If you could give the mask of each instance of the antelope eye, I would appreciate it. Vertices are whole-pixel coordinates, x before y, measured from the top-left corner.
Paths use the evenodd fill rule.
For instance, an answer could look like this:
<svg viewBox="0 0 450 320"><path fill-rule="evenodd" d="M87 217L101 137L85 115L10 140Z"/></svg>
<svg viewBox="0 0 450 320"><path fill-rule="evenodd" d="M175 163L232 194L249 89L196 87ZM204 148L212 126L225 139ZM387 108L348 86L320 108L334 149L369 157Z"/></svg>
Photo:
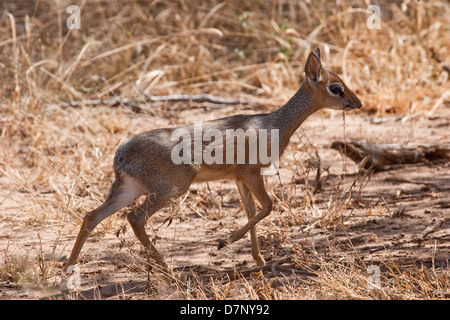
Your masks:
<svg viewBox="0 0 450 320"><path fill-rule="evenodd" d="M335 95L339 95L342 96L344 92L344 90L342 86L338 83L334 83L330 85L329 84L329 88L328 86L330 92Z"/></svg>

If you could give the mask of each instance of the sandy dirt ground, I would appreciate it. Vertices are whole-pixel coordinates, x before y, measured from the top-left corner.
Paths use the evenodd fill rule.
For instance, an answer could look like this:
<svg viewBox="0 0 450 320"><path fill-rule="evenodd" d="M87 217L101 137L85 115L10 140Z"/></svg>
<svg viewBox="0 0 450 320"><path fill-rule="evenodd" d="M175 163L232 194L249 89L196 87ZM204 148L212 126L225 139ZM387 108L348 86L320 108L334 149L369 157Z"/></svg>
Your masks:
<svg viewBox="0 0 450 320"><path fill-rule="evenodd" d="M308 119L291 139L291 146L282 159L280 166L280 175L268 177L266 182L271 196L275 200L273 213L258 225L262 253L268 263L289 258L282 269L267 268L261 271L274 288L283 285L306 287L311 276L308 271L321 273L316 261L343 261L357 259L366 265L378 265L383 275L389 263L404 268L411 267L448 270L450 252L450 164L446 162L394 165L365 177L357 176L358 166L329 147L332 141L346 139L363 140L380 144L397 143L401 145L409 143L443 144L449 141L449 111L443 107L442 113L427 117L387 117L381 122L374 121L374 116L363 114L346 114L344 131L342 113L321 112ZM67 218L65 223L59 222L38 226L26 217L19 219L22 208L40 204L25 192L12 192L8 187L8 177L0 175L0 248L3 259L14 259L34 266L30 272L41 272L49 276L41 282L3 280L0 284L0 299L86 298L91 299L176 299L187 298L180 286L158 280L158 272L150 272L143 266L145 259L139 244L127 222L117 214L100 225L86 242L80 258L77 293L60 292L67 279L60 275L63 264L69 254L82 221ZM150 219L146 228L173 271L185 280L223 276L233 270L240 272L255 268L248 236L221 250L217 250L218 240L227 236L246 222L245 212L239 201L239 194L233 181L218 181L194 185L180 207L161 210ZM343 197L355 178L358 182L353 190L351 203L345 207L340 219L322 226L313 222L330 207L331 199L336 199L337 187L342 182ZM313 206L304 193L315 186L315 168L305 177L296 165L296 161L302 161L304 168L316 158L310 151L315 147L321 160L321 190L312 196L314 200ZM186 110L181 117L191 122L204 113L206 108ZM287 298L327 298L323 293L315 294L303 289L302 293ZM225 108L220 111L209 112L208 118L212 118L237 113L233 108ZM207 203L200 209L195 204L203 198ZM42 196L54 202L52 193L45 194L45 189ZM254 111L243 108L237 112L250 113ZM52 272L38 269L52 268ZM149 290L149 283L155 284ZM305 179L310 188L306 189Z"/></svg>

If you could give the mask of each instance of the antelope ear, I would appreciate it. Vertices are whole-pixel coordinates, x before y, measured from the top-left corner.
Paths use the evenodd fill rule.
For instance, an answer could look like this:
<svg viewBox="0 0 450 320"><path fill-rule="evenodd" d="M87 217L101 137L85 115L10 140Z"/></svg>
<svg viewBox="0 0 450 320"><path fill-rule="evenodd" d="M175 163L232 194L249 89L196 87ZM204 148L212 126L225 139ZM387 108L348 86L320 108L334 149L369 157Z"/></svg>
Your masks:
<svg viewBox="0 0 450 320"><path fill-rule="evenodd" d="M315 53L311 51L307 59L305 66L305 72L309 79L310 79L315 82L320 81L321 81L320 70L321 72L322 65L321 67L320 56L320 51L318 48Z"/></svg>
<svg viewBox="0 0 450 320"><path fill-rule="evenodd" d="M321 61L321 55L319 47L318 47L315 52L316 56L320 59L318 60Z"/></svg>

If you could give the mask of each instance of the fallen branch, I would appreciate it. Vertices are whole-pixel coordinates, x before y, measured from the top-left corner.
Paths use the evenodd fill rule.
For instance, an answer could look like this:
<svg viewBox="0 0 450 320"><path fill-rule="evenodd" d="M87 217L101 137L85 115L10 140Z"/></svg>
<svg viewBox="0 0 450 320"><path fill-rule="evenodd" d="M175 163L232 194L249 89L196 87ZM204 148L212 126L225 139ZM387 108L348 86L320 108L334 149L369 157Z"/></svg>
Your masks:
<svg viewBox="0 0 450 320"><path fill-rule="evenodd" d="M390 144L382 145L374 144L364 141L360 142L352 141L345 143L341 141L334 141L330 147L340 152L350 158L356 163L360 163L363 159L368 158L362 166L367 169L372 168L377 171L381 171L385 165L396 164L406 164L427 163L442 159L446 160L450 159L449 153L450 151L450 144L436 145L426 145L412 144L404 146L401 146L397 144Z"/></svg>
<svg viewBox="0 0 450 320"><path fill-rule="evenodd" d="M177 95L157 96L149 95L142 91L141 92L145 97L148 102L165 102L170 101L172 102L189 101L198 103L207 102L215 104L229 105L244 104L255 104L255 102L241 98L229 99L213 96L208 94L194 95ZM89 99L80 101L62 102L60 104L66 107L79 107L83 105L89 105L94 106L99 105L116 106L120 105L121 106L131 107L132 111L136 112L140 112L144 111L153 113L153 110L137 100L132 98L117 98L97 99Z"/></svg>
<svg viewBox="0 0 450 320"><path fill-rule="evenodd" d="M151 109L145 106L137 100L130 98L108 98L106 99L90 99L79 101L64 102L60 102L60 104L66 107L76 107L74 108L80 107L83 105L91 105L95 106L99 105L116 106L120 105L121 106L125 106L130 107L134 112L138 112L147 111L152 112Z"/></svg>
<svg viewBox="0 0 450 320"><path fill-rule="evenodd" d="M253 104L253 102L245 99L239 98L225 99L227 98L218 97L207 94L195 95L174 95L158 96L150 95L142 91L140 92L145 95L147 101L152 102L165 102L169 101L178 102L183 101L190 102L188 101L201 103L202 102L207 102L217 104L229 105L244 104Z"/></svg>

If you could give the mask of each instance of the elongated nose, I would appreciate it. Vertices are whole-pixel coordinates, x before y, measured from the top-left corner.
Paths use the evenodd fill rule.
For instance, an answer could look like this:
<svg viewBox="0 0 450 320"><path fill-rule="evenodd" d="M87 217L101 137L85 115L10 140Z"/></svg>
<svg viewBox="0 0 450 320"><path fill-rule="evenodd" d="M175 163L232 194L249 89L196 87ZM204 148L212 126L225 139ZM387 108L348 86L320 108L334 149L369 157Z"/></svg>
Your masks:
<svg viewBox="0 0 450 320"><path fill-rule="evenodd" d="M356 100L355 98L354 106L355 108L360 109L362 106L362 104L359 98L355 96Z"/></svg>
<svg viewBox="0 0 450 320"><path fill-rule="evenodd" d="M356 95L357 94L352 93L352 96L350 100L351 106L355 109L360 109L362 106L362 104L360 100Z"/></svg>

